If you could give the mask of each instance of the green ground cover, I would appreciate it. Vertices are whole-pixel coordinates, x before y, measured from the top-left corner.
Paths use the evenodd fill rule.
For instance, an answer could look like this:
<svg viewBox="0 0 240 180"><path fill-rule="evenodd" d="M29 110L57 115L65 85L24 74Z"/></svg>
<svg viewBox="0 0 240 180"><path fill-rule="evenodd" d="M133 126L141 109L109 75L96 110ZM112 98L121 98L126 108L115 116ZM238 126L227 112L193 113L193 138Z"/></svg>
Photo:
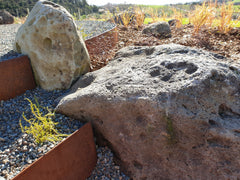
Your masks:
<svg viewBox="0 0 240 180"><path fill-rule="evenodd" d="M230 22L233 24L233 27L240 27L240 21L236 20ZM145 18L144 23L144 24L148 24L153 22L152 18ZM184 25L189 24L189 18L183 18L182 23ZM174 18L168 18L162 19L164 18L158 18L157 22L158 21L166 21L166 22ZM219 22L218 20L214 20L213 25L214 26L215 26L220 23Z"/></svg>

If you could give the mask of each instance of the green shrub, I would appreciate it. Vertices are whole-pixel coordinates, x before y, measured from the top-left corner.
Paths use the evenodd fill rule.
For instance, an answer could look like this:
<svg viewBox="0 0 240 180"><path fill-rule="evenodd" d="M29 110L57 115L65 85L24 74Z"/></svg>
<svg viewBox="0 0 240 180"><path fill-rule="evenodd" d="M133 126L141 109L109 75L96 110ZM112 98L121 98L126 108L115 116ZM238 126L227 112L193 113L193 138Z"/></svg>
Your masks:
<svg viewBox="0 0 240 180"><path fill-rule="evenodd" d="M55 112L53 112L47 108L43 107L42 106L41 108L35 97L36 104L32 103L31 99L26 98L27 101L29 101L31 109L32 115L33 113L34 118L27 119L23 112L22 116L23 118L28 124L29 122L29 126L23 126L20 117L19 125L20 123L21 131L24 133L30 134L34 136L35 142L40 144L47 141L51 141L54 142L62 140L62 138L68 136L67 134L60 134L56 128L55 130L55 126L59 123L53 121L54 115L55 117Z"/></svg>

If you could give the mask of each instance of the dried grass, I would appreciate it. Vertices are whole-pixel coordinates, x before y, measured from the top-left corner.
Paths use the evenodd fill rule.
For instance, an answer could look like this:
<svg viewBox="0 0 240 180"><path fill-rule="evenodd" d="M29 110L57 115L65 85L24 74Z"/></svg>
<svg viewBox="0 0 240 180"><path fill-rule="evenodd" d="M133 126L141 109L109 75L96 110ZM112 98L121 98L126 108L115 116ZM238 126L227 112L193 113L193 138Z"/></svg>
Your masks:
<svg viewBox="0 0 240 180"><path fill-rule="evenodd" d="M121 16L122 20L124 26L127 27L130 23L132 19L133 16L129 11L125 11Z"/></svg>
<svg viewBox="0 0 240 180"><path fill-rule="evenodd" d="M221 6L220 9L220 15L218 19L219 21L218 26L218 30L222 33L227 33L233 28L233 24L232 17L234 11L233 7L233 3L231 2L229 2L227 6L224 2Z"/></svg>
<svg viewBox="0 0 240 180"><path fill-rule="evenodd" d="M14 23L17 24L24 24L27 18L27 16L25 17L15 17L14 19Z"/></svg>
<svg viewBox="0 0 240 180"><path fill-rule="evenodd" d="M182 27L183 16L182 13L178 11L174 8L172 8L172 9L174 13L173 18L177 20L176 23L176 27L178 28Z"/></svg>
<svg viewBox="0 0 240 180"><path fill-rule="evenodd" d="M194 34L198 33L200 29L204 26L207 27L211 27L214 19L215 17L216 12L215 3L210 2L209 1L208 6L205 1L201 6L199 5L197 5L194 11L190 14L189 21L194 25L194 29L193 34Z"/></svg>
<svg viewBox="0 0 240 180"><path fill-rule="evenodd" d="M138 27L141 27L143 25L145 18L145 14L143 10L139 7L137 7L136 9L135 7L134 13L135 11L135 16L136 22Z"/></svg>
<svg viewBox="0 0 240 180"><path fill-rule="evenodd" d="M155 9L150 7L150 8L147 9L147 13L151 16L152 20L153 23L158 21L158 17L159 19L158 15L158 11Z"/></svg>

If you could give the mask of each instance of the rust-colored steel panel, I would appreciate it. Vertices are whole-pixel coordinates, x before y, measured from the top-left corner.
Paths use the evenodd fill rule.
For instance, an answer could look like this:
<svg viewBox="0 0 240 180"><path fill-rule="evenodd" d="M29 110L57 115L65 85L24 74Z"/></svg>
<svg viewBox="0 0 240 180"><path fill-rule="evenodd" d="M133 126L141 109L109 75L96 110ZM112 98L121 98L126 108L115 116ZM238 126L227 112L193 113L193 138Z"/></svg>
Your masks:
<svg viewBox="0 0 240 180"><path fill-rule="evenodd" d="M92 171L96 165L97 159L96 148L93 136L92 127L90 123L88 123L82 127L65 140L36 161L25 169L12 180L84 180L91 175Z"/></svg>
<svg viewBox="0 0 240 180"><path fill-rule="evenodd" d="M114 28L104 33L89 39L85 41L85 43L89 53L91 62L91 71L94 71L99 69L106 65L113 57L115 45L116 47L118 40L118 32L117 27Z"/></svg>
<svg viewBox="0 0 240 180"><path fill-rule="evenodd" d="M116 27L112 29L111 30L99 35L89 39L85 41L86 46L88 50L90 57L93 53L95 55L100 54L105 51L105 52L109 51L109 50L114 48L118 41L118 36L117 27Z"/></svg>
<svg viewBox="0 0 240 180"><path fill-rule="evenodd" d="M16 96L20 95L26 91L27 90L34 89L36 86L30 62L27 56L22 56L20 57L0 62L0 74L1 72L0 79L0 100L7 100Z"/></svg>

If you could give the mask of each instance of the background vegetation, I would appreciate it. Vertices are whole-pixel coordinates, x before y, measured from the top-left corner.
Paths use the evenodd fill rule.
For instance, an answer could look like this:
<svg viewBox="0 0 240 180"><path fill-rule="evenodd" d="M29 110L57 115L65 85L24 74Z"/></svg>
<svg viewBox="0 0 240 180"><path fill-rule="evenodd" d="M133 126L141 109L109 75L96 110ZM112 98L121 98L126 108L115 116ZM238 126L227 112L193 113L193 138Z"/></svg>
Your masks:
<svg viewBox="0 0 240 180"><path fill-rule="evenodd" d="M27 14L28 12L27 8L30 11L38 0L0 0L0 9L4 9L8 11L13 15L19 17L25 17ZM48 0L61 5L65 7L71 14L75 14L79 13L82 15L90 14L91 13L98 12L98 7L94 5L95 6L88 5L87 1L85 0Z"/></svg>

